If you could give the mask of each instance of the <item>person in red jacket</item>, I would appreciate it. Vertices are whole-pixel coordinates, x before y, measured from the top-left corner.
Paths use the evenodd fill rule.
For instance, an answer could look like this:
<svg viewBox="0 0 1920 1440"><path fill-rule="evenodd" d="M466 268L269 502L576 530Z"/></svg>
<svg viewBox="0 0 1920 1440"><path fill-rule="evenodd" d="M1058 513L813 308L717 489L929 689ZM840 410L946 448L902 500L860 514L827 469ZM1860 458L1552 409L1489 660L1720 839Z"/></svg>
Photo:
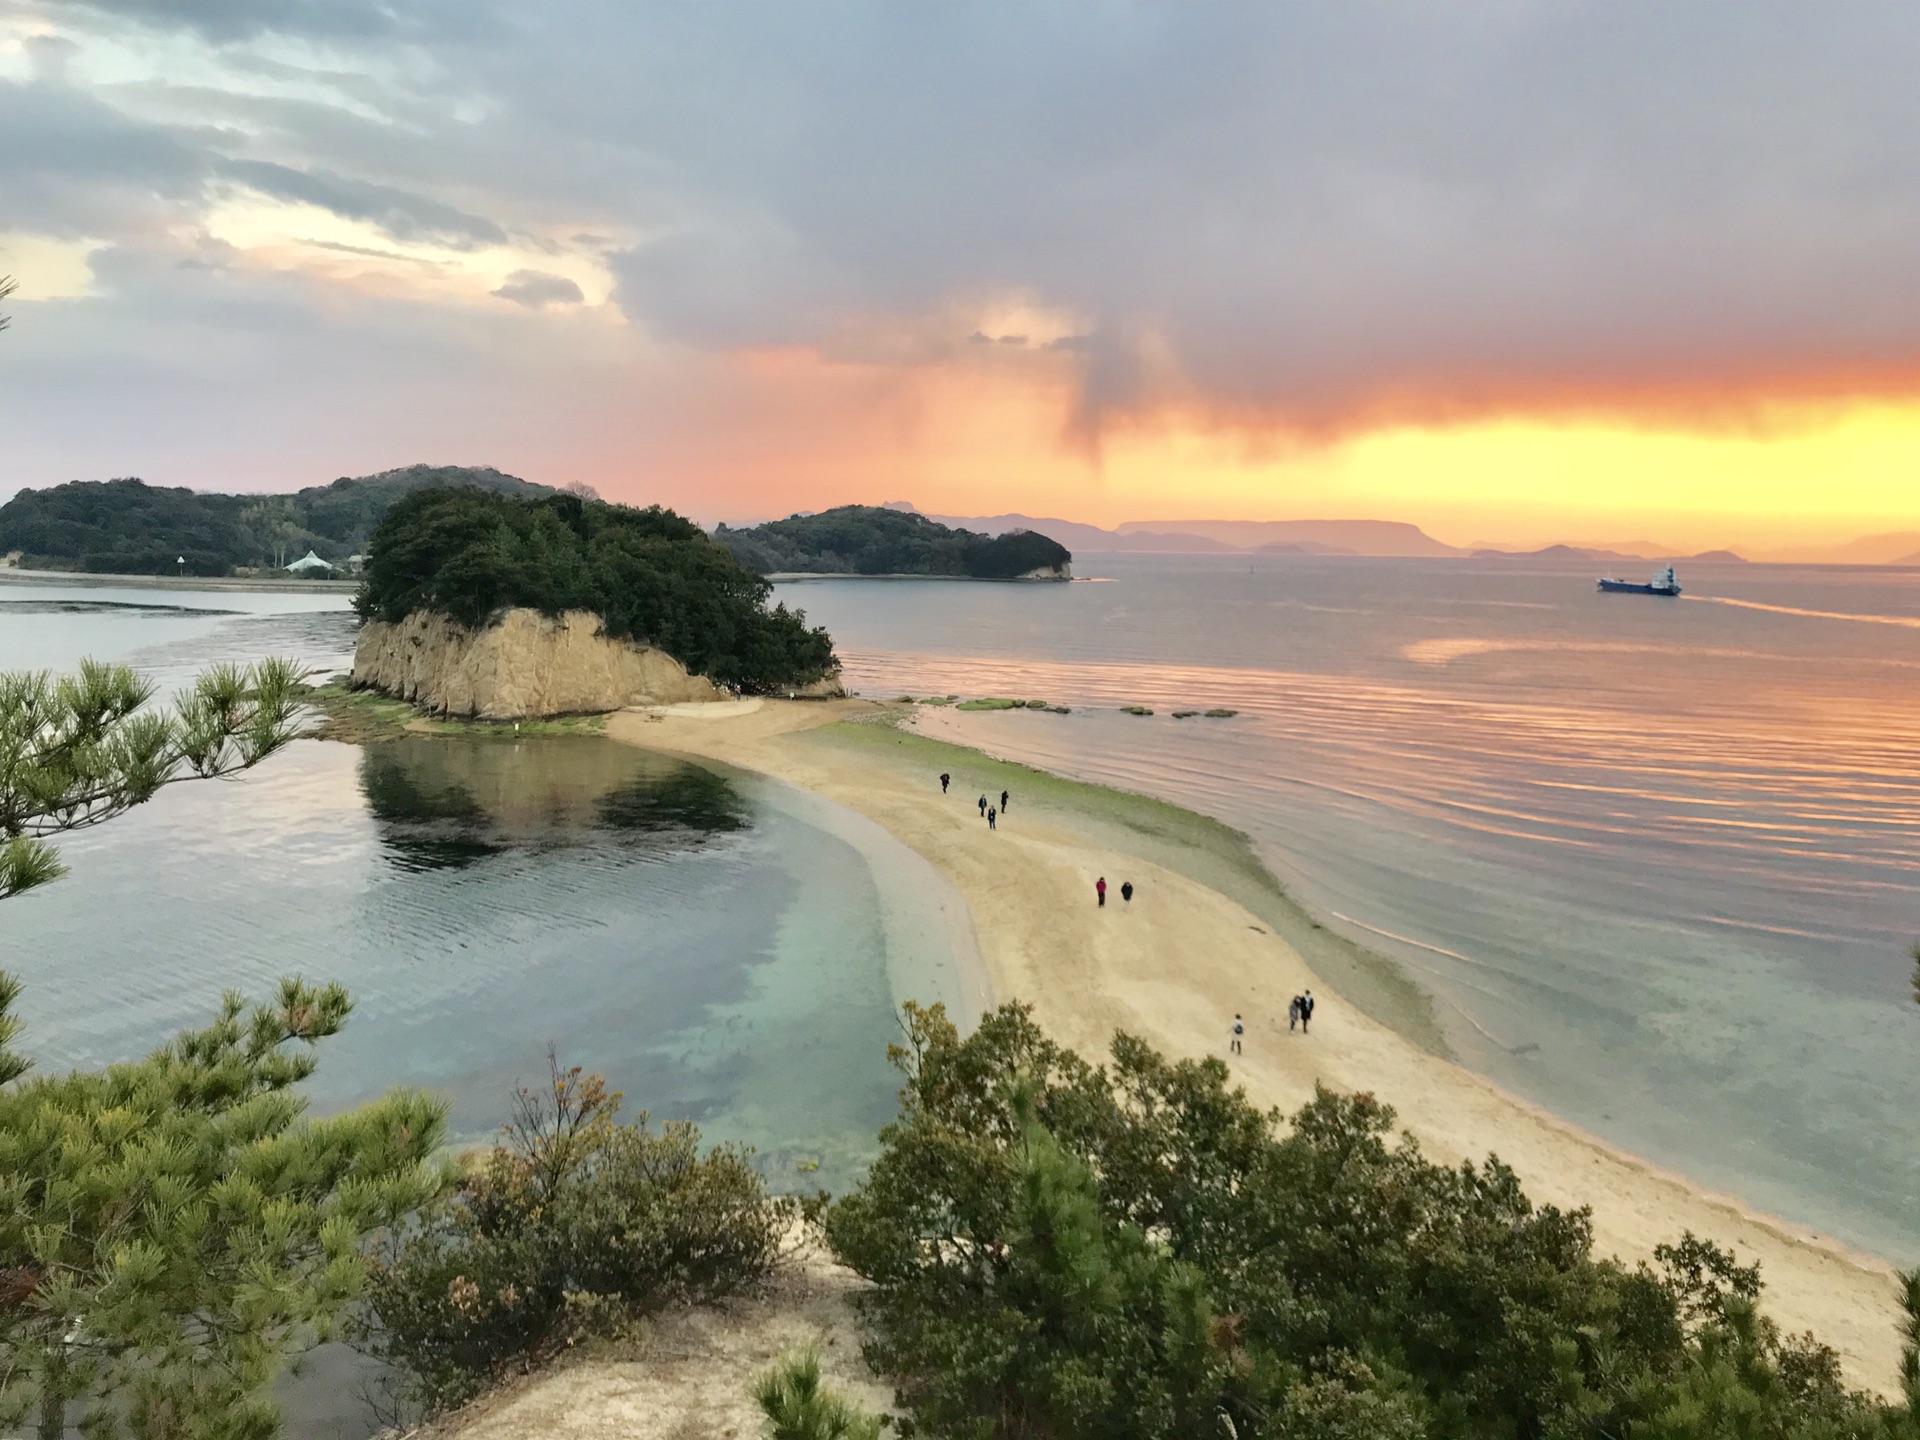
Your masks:
<svg viewBox="0 0 1920 1440"><path fill-rule="evenodd" d="M1099 907L1104 907L1107 890L1107 883L1104 876L1097 879L1095 887L1097 896L1097 903Z"/></svg>

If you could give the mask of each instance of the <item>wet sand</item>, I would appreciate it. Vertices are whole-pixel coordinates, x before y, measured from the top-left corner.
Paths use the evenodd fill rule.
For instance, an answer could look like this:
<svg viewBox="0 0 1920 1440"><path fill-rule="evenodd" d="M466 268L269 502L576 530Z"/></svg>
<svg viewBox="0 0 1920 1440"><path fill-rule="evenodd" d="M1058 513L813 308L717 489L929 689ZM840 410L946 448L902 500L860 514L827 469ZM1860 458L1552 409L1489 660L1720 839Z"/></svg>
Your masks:
<svg viewBox="0 0 1920 1440"><path fill-rule="evenodd" d="M1091 1056L1103 1054L1115 1030L1129 1030L1174 1056L1226 1055L1234 1014L1247 1017L1245 1055L1231 1058L1235 1076L1255 1103L1292 1110L1310 1098L1316 1084L1379 1095L1432 1158L1448 1163L1495 1153L1518 1173L1535 1202L1592 1207L1596 1248L1630 1262L1650 1257L1654 1246L1691 1229L1761 1263L1768 1311L1788 1331L1810 1330L1840 1352L1851 1382L1890 1393L1896 1388L1899 1314L1892 1266L1705 1191L1606 1145L1357 1012L1259 915L1198 878L1218 873L1222 862L1159 822L1169 808L1141 800L1136 845L1129 840L1126 807L1086 804L1096 787L1046 785L1039 796L1016 794L997 831L986 829L976 799L989 790L995 804L1010 767L979 753L894 732L873 702L765 702L611 716L606 732L617 740L757 770L868 816L929 861L966 898L994 996L1026 1002L1053 1036ZM1286 1001L1308 987L1319 1001L1310 1037L1287 1032ZM1096 908L1093 881L1103 874L1110 884L1108 905ZM1124 879L1138 887L1131 906L1118 900ZM952 791L941 795L939 769L953 772Z"/></svg>

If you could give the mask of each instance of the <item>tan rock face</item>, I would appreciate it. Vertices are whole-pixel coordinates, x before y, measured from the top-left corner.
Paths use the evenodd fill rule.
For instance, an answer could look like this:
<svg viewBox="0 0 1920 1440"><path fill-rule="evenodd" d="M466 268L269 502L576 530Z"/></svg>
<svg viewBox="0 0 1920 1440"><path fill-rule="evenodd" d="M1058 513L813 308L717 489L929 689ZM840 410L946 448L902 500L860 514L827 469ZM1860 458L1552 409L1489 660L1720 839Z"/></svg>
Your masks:
<svg viewBox="0 0 1920 1440"><path fill-rule="evenodd" d="M397 624L369 621L359 634L353 671L354 682L453 715L505 720L612 711L631 705L700 702L727 698L709 679L689 674L677 660L658 649L604 636L599 616L578 610L554 619L525 608L510 611L489 628L475 632L437 613L417 612Z"/></svg>

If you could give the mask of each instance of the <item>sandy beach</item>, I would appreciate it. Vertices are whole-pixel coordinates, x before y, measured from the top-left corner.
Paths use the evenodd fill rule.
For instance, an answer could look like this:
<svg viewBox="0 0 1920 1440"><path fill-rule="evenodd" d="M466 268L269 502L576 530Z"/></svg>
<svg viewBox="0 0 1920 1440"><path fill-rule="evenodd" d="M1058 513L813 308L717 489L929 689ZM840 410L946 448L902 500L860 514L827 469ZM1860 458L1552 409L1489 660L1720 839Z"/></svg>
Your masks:
<svg viewBox="0 0 1920 1440"><path fill-rule="evenodd" d="M1234 1014L1247 1018L1245 1054L1231 1063L1253 1101L1289 1111L1309 1099L1316 1084L1374 1094L1389 1102L1429 1156L1450 1162L1496 1153L1519 1174L1535 1202L1592 1207L1597 1250L1633 1263L1688 1229L1761 1264L1768 1312L1788 1331L1810 1330L1840 1352L1851 1382L1890 1393L1895 1388L1898 1350L1894 1268L1656 1170L1531 1106L1358 1011L1267 920L1211 882L1233 864L1202 844L1208 821L1183 830L1171 808L1065 782L896 729L876 703L768 702L611 716L607 734L624 742L753 769L871 818L928 861L967 899L992 994L1029 1003L1051 1034L1089 1055L1102 1055L1116 1029L1138 1034L1173 1056L1225 1055ZM1311 1037L1287 1032L1286 1001L1308 987L1319 1001ZM978 815L977 796L1012 789L1008 813L991 833ZM1111 888L1107 907L1096 908L1093 882L1104 874ZM954 776L951 792L942 797L937 777L943 768ZM1130 906L1117 893L1129 879L1138 890Z"/></svg>

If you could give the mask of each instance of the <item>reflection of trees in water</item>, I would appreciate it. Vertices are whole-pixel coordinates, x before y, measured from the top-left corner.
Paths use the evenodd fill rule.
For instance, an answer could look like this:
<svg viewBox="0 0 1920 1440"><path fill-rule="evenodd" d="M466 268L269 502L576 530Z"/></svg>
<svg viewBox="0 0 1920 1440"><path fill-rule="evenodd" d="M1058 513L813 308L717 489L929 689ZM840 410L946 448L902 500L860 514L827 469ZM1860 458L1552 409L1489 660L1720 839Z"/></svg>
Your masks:
<svg viewBox="0 0 1920 1440"><path fill-rule="evenodd" d="M708 835L744 829L748 822L745 804L724 777L692 764L585 737L544 737L515 741L420 736L366 746L360 765L361 787L394 862L409 870L459 868L504 851L598 844L663 852L698 845Z"/></svg>

